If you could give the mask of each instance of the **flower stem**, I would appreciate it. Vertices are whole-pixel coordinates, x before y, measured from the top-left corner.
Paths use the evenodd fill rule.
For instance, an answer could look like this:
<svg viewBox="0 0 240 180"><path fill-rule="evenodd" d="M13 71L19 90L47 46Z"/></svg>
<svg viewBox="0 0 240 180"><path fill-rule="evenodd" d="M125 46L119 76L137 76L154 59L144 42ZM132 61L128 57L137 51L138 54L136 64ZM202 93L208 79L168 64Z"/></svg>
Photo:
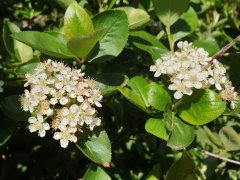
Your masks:
<svg viewBox="0 0 240 180"><path fill-rule="evenodd" d="M168 39L171 52L172 54L174 51L174 41L171 34L170 27L171 26L167 26L166 29L166 31Z"/></svg>

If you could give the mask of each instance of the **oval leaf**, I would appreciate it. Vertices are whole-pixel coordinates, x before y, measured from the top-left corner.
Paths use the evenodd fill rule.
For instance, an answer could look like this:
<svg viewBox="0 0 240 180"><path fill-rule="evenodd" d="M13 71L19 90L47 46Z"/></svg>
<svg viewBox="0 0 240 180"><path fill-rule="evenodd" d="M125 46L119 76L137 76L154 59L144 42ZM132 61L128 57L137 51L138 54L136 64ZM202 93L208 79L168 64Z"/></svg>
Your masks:
<svg viewBox="0 0 240 180"><path fill-rule="evenodd" d="M158 17L162 22L165 26L169 27L177 21L181 15L187 8L189 4L189 0L153 0L153 5L155 10Z"/></svg>
<svg viewBox="0 0 240 180"><path fill-rule="evenodd" d="M64 16L64 24L63 28L66 39L70 39L70 38L82 35L86 35L92 33L94 30L92 21L90 17L86 11L76 2L73 2L67 9Z"/></svg>
<svg viewBox="0 0 240 180"><path fill-rule="evenodd" d="M104 169L100 167L95 165L91 165L88 169L83 178L83 180L111 180L110 176L103 170Z"/></svg>
<svg viewBox="0 0 240 180"><path fill-rule="evenodd" d="M224 146L227 151L236 151L240 150L240 135L238 134L237 133L233 128L228 126L224 126L219 132L219 135Z"/></svg>
<svg viewBox="0 0 240 180"><path fill-rule="evenodd" d="M14 44L14 40L11 36L11 34L20 32L20 31L19 27L15 25L16 24L10 22L10 21L6 19L4 20L3 29L3 40L5 47L9 54L13 57L15 57Z"/></svg>
<svg viewBox="0 0 240 180"><path fill-rule="evenodd" d="M150 105L156 109L162 111L164 111L165 107L167 104L171 104L171 97L169 93L166 88L162 85L160 85L156 83L152 83L145 86L144 90L145 96L149 105Z"/></svg>
<svg viewBox="0 0 240 180"><path fill-rule="evenodd" d="M3 35L3 41L5 45L6 49L11 56L17 59L21 62L26 62L32 59L33 57L33 52L32 48L12 38L11 35L15 33L21 32L18 26L8 20L4 20Z"/></svg>
<svg viewBox="0 0 240 180"><path fill-rule="evenodd" d="M84 132L78 139L77 143L76 144L86 156L92 160L92 161L100 164L109 163L111 162L111 145L107 134L105 131L98 128L95 128L93 132L86 130Z"/></svg>
<svg viewBox="0 0 240 180"><path fill-rule="evenodd" d="M72 53L81 58L85 59L89 53L99 40L102 39L102 38L106 31L104 30L106 29L101 29L99 30L93 32L93 33L86 35L77 36L70 39L67 44L68 48L70 49Z"/></svg>
<svg viewBox="0 0 240 180"><path fill-rule="evenodd" d="M149 133L154 135L162 139L167 140L168 138L167 130L166 129L165 125L166 125L164 120L162 119L151 118L149 119L148 119L145 125L145 130Z"/></svg>
<svg viewBox="0 0 240 180"><path fill-rule="evenodd" d="M147 13L147 12L141 9L137 9L132 7L122 7L118 9L125 11L124 12L127 14L129 26L129 29L138 29L142 27L147 24L150 20L150 16Z"/></svg>
<svg viewBox="0 0 240 180"><path fill-rule="evenodd" d="M58 36L54 35L50 35L52 34L45 32L29 31L25 31L13 35L14 38L22 42L23 43L28 45L40 51L45 54L55 57L60 58L71 58L75 56L68 50L66 43L67 44L62 34L58 33L57 32Z"/></svg>
<svg viewBox="0 0 240 180"><path fill-rule="evenodd" d="M195 135L194 127L186 123L180 119L176 117L175 116L170 125L168 121L168 127L172 128L170 130L170 131L168 140L167 145L172 148L178 150L182 149L188 146L193 142Z"/></svg>
<svg viewBox="0 0 240 180"><path fill-rule="evenodd" d="M107 32L106 33L102 40L100 40L99 45L99 52L96 53L98 54L91 59L89 60L92 62L103 62L103 61L111 59L120 54L120 53L123 49L124 48L128 38L128 21L127 16L123 11L119 10L110 10L99 14L93 18L94 28L96 29L100 29L105 28Z"/></svg>
<svg viewBox="0 0 240 180"><path fill-rule="evenodd" d="M221 99L218 94L211 90L197 90L190 96L186 96L182 99L182 103L179 112L181 118L185 121L191 124L196 125L202 125L207 123L215 119L221 115L225 110L226 106L226 102Z"/></svg>

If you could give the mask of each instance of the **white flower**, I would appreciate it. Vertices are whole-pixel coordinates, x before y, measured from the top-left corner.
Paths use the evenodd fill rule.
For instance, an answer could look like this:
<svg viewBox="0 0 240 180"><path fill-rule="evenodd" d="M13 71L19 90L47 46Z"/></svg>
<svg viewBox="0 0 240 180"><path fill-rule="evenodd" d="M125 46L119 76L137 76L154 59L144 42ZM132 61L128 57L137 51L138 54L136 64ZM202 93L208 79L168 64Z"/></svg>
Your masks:
<svg viewBox="0 0 240 180"><path fill-rule="evenodd" d="M28 120L29 124L30 122L29 128L30 132L34 132L38 131L38 135L41 137L44 137L46 133L46 130L49 130L50 128L49 124L45 122L44 121L43 116L42 116L38 114L36 119L36 117L30 117Z"/></svg>
<svg viewBox="0 0 240 180"><path fill-rule="evenodd" d="M29 118L29 128L32 133L37 131L40 137L45 136L45 131L49 129L50 127L48 123L44 122L44 119L48 120L55 132L54 135L54 139L59 139L62 147L67 147L69 142L76 142L77 138L75 135L77 129L84 125L93 130L94 126L99 126L101 121L100 118L96 117L96 107L101 107L101 101L103 97L99 89L97 89L95 81L90 79L84 78L84 73L82 73L80 69L76 69L66 66L62 63L56 62L49 59L46 62L40 63L34 71L30 74L26 74L26 80L25 87L29 86L29 90L25 90L24 94L21 98L22 107L24 111L29 111L32 113L37 114L37 118L33 117Z"/></svg>
<svg viewBox="0 0 240 180"><path fill-rule="evenodd" d="M72 142L76 143L77 142L77 138L74 134L77 130L77 128L69 128L65 126L61 126L60 132L55 132L53 138L57 140L60 140L60 144L62 148L66 148L68 145L70 140L71 143Z"/></svg>
<svg viewBox="0 0 240 180"><path fill-rule="evenodd" d="M222 92L223 99L226 98L225 91L229 90L226 85L227 80L226 75L226 70L224 66L218 61L209 57L207 52L202 48L197 48L192 46L192 43L188 43L187 41L181 41L177 44L179 51L172 53L166 55L157 60L154 65L150 66L150 71L155 72L153 77L158 77L161 75L166 75L169 77L170 81L169 89L175 91L174 94L175 99L181 99L184 94L191 95L194 89L203 89L208 88L214 85L217 90ZM234 107L233 101L231 101L231 106ZM92 103L91 99L89 102Z"/></svg>

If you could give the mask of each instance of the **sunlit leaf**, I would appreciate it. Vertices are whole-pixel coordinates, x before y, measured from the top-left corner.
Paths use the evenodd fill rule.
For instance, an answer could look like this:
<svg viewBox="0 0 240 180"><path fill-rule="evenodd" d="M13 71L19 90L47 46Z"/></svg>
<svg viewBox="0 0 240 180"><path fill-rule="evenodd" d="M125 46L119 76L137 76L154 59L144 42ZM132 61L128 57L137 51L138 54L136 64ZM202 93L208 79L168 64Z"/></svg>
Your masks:
<svg viewBox="0 0 240 180"><path fill-rule="evenodd" d="M225 110L226 106L226 102L222 100L218 94L211 90L197 90L190 96L186 96L182 99L182 103L180 108L179 110L179 114L182 119L187 122L194 125L202 125L207 123L215 119L221 115Z"/></svg>
<svg viewBox="0 0 240 180"><path fill-rule="evenodd" d="M70 39L70 38L82 35L86 35L92 33L94 30L92 21L90 17L86 11L76 2L73 2L67 9L64 16L64 24L63 28L66 39Z"/></svg>

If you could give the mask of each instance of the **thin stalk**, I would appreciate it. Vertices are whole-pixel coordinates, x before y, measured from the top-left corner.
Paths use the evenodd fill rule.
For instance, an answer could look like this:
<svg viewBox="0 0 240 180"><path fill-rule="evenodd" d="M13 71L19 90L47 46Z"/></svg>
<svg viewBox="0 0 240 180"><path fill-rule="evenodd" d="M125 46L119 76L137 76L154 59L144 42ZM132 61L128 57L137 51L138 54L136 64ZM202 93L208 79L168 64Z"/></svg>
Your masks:
<svg viewBox="0 0 240 180"><path fill-rule="evenodd" d="M172 54L174 51L174 41L171 34L170 27L171 26L167 26L166 29L166 31L168 39L171 52Z"/></svg>
<svg viewBox="0 0 240 180"><path fill-rule="evenodd" d="M212 153L204 150L202 150L198 148L196 149L203 153L207 155L215 158L220 159L224 161L225 161L235 164L240 165L240 161L235 160L224 157L217 154Z"/></svg>

